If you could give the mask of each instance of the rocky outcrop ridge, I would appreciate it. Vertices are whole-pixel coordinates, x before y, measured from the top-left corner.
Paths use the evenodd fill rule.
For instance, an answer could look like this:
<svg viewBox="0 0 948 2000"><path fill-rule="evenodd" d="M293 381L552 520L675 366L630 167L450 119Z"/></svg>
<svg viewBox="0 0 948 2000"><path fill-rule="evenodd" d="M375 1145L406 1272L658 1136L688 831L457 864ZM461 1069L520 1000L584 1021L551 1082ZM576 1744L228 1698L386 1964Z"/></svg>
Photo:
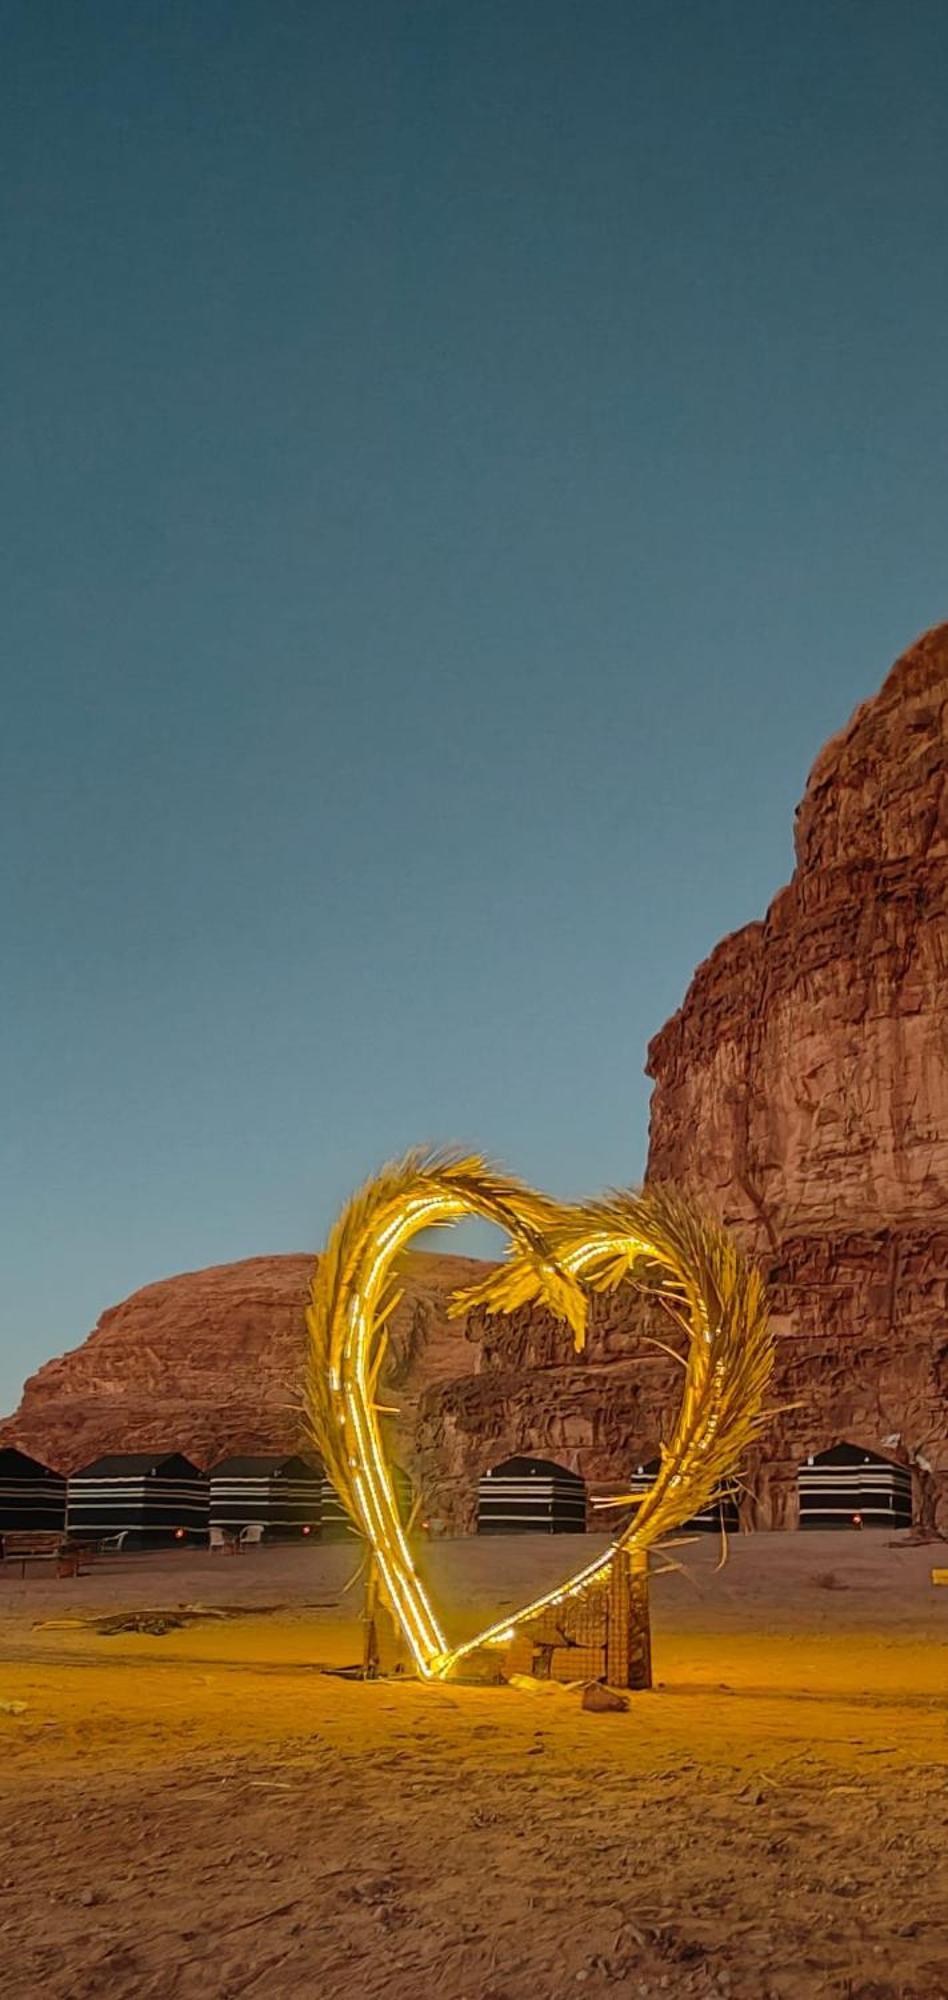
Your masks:
<svg viewBox="0 0 948 2000"><path fill-rule="evenodd" d="M917 1501L948 1516L948 626L923 636L816 760L796 819L796 872L762 919L723 941L696 974L682 1008L651 1043L647 1070L654 1079L648 1176L678 1182L723 1218L763 1261L780 1336L773 1402L781 1407L749 1478L745 1518L760 1525L791 1525L796 1515L796 1467L809 1453L845 1439L911 1462L919 1452L934 1468L933 1480L916 1467ZM478 1467L517 1448L551 1449L594 1481L610 1482L632 1458L650 1457L669 1425L679 1387L673 1369L639 1345L642 1316L625 1300L596 1308L587 1366L554 1361L555 1331L521 1320L483 1332L482 1375L422 1398L420 1444L433 1480L450 1467L450 1505L467 1520Z"/></svg>
<svg viewBox="0 0 948 2000"><path fill-rule="evenodd" d="M748 1477L747 1524L791 1525L800 1459L843 1438L911 1460L920 1451L935 1473L916 1468L918 1498L948 1526L948 626L923 637L816 761L797 818L795 873L763 919L724 941L697 972L683 1006L650 1045L648 1070L654 1079L649 1175L680 1182L727 1221L762 1262L771 1289L779 1341L774 1420ZM681 1379L673 1363L641 1340L650 1325L635 1294L595 1301L587 1355L577 1359L563 1330L537 1312L448 1323L447 1295L484 1268L458 1258L415 1256L394 1324L391 1382L401 1407L394 1450L420 1481L429 1508L457 1528L471 1526L479 1473L516 1450L555 1456L601 1486L621 1484L629 1467L652 1456L672 1421ZM299 1443L298 1393L310 1257L257 1258L149 1286L106 1314L83 1347L39 1371L1 1435L66 1471L109 1449L172 1443L206 1465L230 1449Z"/></svg>
<svg viewBox="0 0 948 2000"><path fill-rule="evenodd" d="M683 1006L650 1045L647 1070L654 1079L648 1173L690 1185L757 1248L774 1250L788 1235L944 1221L948 1211L948 626L926 635L893 669L882 690L818 756L797 816L795 874L764 917L725 940L698 970Z"/></svg>
<svg viewBox="0 0 948 2000"><path fill-rule="evenodd" d="M948 1456L945 1417L948 1406L948 1230L920 1229L893 1236L888 1230L787 1239L776 1255L763 1258L779 1336L771 1400L775 1414L758 1449L744 1467L743 1523L749 1527L793 1527L797 1518L797 1470L809 1454L846 1439L910 1464L917 1450L935 1467L934 1483L916 1468L916 1509L934 1508L948 1528ZM425 1391L419 1405L416 1466L440 1510L458 1530L472 1526L477 1480L484 1468L520 1450L551 1456L583 1474L595 1491L615 1490L631 1467L652 1457L671 1429L681 1391L680 1371L642 1336L655 1332L668 1339L667 1320L656 1326L638 1301L617 1296L593 1301L587 1354L578 1361L561 1329L541 1315L524 1311L505 1320L473 1319L467 1332L480 1348L480 1372Z"/></svg>
<svg viewBox="0 0 948 2000"><path fill-rule="evenodd" d="M0 1428L0 1444L15 1444L67 1474L106 1452L167 1445L206 1467L229 1451L297 1447L301 1444L300 1391L305 1335L304 1309L315 1259L310 1254L253 1258L148 1285L105 1313L82 1346L47 1364L27 1382L19 1411ZM448 1295L484 1274L482 1264L463 1258L418 1254L406 1259L405 1294L392 1319L389 1376L401 1406L396 1449L407 1457L413 1436L418 1395L472 1366L460 1326L447 1320Z"/></svg>

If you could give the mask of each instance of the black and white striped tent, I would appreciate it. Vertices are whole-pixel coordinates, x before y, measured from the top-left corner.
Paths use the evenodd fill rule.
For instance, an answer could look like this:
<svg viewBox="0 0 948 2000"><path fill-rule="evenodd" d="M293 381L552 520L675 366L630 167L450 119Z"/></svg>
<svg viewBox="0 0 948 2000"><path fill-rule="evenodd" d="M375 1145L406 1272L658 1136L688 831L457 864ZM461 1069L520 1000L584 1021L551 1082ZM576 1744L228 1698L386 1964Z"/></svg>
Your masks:
<svg viewBox="0 0 948 2000"><path fill-rule="evenodd" d="M220 1462L210 1472L210 1525L233 1530L260 1524L270 1538L320 1534L322 1517L323 1468L318 1461L301 1456L239 1455Z"/></svg>
<svg viewBox="0 0 948 2000"><path fill-rule="evenodd" d="M834 1529L884 1527L895 1530L912 1526L912 1483L910 1469L859 1447L843 1442L809 1458L798 1472L800 1529Z"/></svg>
<svg viewBox="0 0 948 2000"><path fill-rule="evenodd" d="M67 1489L67 1529L71 1537L97 1539L125 1531L130 1545L146 1547L205 1538L209 1519L209 1486L207 1476L180 1454L155 1452L103 1457L69 1478Z"/></svg>
<svg viewBox="0 0 948 2000"><path fill-rule="evenodd" d="M332 1542L356 1537L357 1530L343 1506L330 1479L324 1475L322 1483L321 1519L323 1539ZM400 1467L396 1465L392 1467L392 1479L402 1526L407 1524L411 1516L414 1504L414 1493L410 1476Z"/></svg>
<svg viewBox="0 0 948 2000"><path fill-rule="evenodd" d="M734 1490L723 1489L716 1499L682 1525L682 1532L715 1532L736 1533L739 1525L737 1499ZM644 1493L653 1485L660 1468L660 1460L656 1458L638 1466L628 1484L628 1492L635 1494Z"/></svg>
<svg viewBox="0 0 948 2000"><path fill-rule="evenodd" d="M578 1475L548 1460L516 1456L491 1469L480 1479L478 1490L477 1533L482 1534L554 1533L584 1533L586 1525L586 1485Z"/></svg>
<svg viewBox="0 0 948 2000"><path fill-rule="evenodd" d="M0 1535L5 1531L54 1532L64 1530L66 1513L66 1479L41 1463L14 1448L5 1448L0 1451Z"/></svg>

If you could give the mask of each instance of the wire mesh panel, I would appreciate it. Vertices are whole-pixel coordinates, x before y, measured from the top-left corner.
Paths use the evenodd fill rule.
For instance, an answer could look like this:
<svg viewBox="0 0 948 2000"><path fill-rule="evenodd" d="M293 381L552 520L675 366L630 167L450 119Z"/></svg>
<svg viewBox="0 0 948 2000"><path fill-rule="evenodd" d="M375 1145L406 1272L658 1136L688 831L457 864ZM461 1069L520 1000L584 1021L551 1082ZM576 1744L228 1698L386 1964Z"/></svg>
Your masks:
<svg viewBox="0 0 948 2000"><path fill-rule="evenodd" d="M596 1582L581 1595L565 1599L561 1605L549 1607L533 1621L520 1627L504 1658L504 1671L564 1682L599 1680L605 1675L609 1624L609 1577L604 1573L604 1580Z"/></svg>

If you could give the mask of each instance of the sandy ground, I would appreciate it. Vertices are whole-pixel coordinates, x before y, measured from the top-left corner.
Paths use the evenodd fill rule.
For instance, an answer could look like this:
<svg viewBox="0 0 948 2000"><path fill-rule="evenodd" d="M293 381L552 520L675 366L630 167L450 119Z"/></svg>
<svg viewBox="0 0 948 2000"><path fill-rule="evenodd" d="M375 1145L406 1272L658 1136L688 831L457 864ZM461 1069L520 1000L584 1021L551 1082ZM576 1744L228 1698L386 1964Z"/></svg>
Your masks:
<svg viewBox="0 0 948 2000"><path fill-rule="evenodd" d="M819 2000L944 2000L948 1994L947 1591L929 1580L948 1549L894 1547L884 1534L752 1536L734 1543L726 1571L714 1575L717 1546L703 1541L683 1552L690 1575L658 1578L653 1594L656 1688L621 1715L585 1714L575 1693L382 1681L368 1687L322 1671L360 1658L357 1593L341 1594L354 1562L348 1548L309 1545L226 1558L187 1553L115 1559L76 1582L0 1573L0 1992L5 2000L191 2000L439 1995L439 2000L679 2000ZM435 1543L424 1555L450 1633L460 1635L574 1567L594 1540ZM104 1636L84 1622L101 1612L183 1606L235 1611L165 1632Z"/></svg>

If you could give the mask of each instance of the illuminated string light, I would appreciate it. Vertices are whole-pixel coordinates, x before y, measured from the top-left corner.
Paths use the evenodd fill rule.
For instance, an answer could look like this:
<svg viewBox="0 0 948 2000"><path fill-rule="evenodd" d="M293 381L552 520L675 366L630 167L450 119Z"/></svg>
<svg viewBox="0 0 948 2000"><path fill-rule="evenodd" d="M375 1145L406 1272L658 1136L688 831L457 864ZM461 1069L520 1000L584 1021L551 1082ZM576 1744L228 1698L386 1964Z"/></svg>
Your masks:
<svg viewBox="0 0 948 2000"><path fill-rule="evenodd" d="M656 1188L578 1206L559 1204L494 1171L481 1158L412 1154L384 1171L353 1198L339 1219L313 1278L307 1316L309 1343L305 1402L309 1425L337 1494L376 1559L383 1596L423 1678L442 1678L482 1647L508 1644L520 1625L594 1587L622 1551L639 1554L707 1506L763 1423L762 1405L774 1358L762 1281L722 1227L698 1214L671 1189ZM398 1255L420 1230L448 1225L468 1214L497 1223L511 1238L509 1259L484 1282L455 1295L450 1309L454 1317L476 1306L502 1313L535 1302L570 1324L577 1350L584 1346L588 1291L610 1291L631 1277L667 1299L689 1338L682 1401L671 1441L661 1449L659 1474L647 1492L602 1503L635 1508L609 1549L562 1583L459 1646L449 1647L417 1571L400 1518L375 1395L387 1346L389 1316L396 1301L388 1282Z"/></svg>

